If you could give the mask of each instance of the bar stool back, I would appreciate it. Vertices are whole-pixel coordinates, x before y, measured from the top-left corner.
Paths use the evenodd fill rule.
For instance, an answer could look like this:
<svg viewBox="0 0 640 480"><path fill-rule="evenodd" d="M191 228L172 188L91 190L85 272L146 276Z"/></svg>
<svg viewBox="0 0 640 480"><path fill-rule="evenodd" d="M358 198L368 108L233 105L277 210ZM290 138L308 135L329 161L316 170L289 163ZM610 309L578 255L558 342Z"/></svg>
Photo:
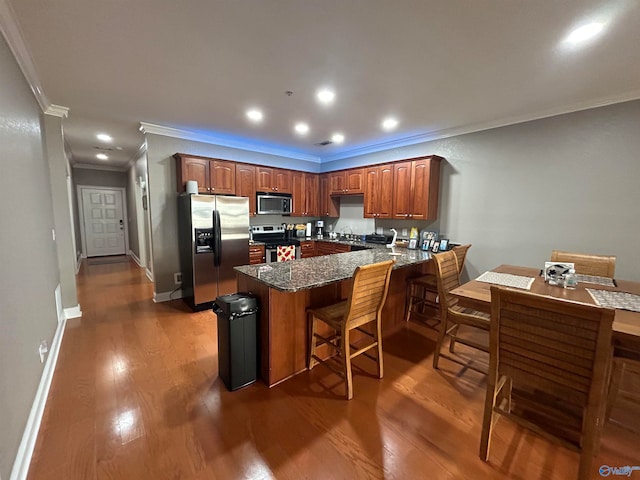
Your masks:
<svg viewBox="0 0 640 480"><path fill-rule="evenodd" d="M308 366L310 370L318 363L322 363L345 379L345 392L347 399L351 399L353 394L351 360L362 353L376 362L378 378L383 378L383 368L381 326L381 314L387 295L391 272L394 261L390 260L370 265L358 267L354 272L352 286L347 300L327 306L308 310L310 328ZM333 352L338 354L325 360L317 355L317 346L328 345ZM363 345L352 345L350 340L353 329L361 332L368 342ZM318 321L327 324L335 333L328 338L318 333ZM338 360L339 367L335 367L331 361L333 359ZM375 348L377 353L374 357L368 351Z"/></svg>

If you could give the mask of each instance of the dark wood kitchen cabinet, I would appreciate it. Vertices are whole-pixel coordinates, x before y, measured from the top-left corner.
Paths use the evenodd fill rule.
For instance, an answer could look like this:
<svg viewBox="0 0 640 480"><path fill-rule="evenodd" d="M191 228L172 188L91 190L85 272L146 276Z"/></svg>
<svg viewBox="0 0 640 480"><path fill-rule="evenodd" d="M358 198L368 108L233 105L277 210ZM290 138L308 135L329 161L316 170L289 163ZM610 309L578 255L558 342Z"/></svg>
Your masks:
<svg viewBox="0 0 640 480"><path fill-rule="evenodd" d="M249 264L251 265L258 264L266 262L265 251L265 245L249 245Z"/></svg>
<svg viewBox="0 0 640 480"><path fill-rule="evenodd" d="M392 218L401 219L426 220L433 220L437 219L440 169L440 157L432 156L419 158L393 164L393 179L394 189L392 206L393 210Z"/></svg>
<svg viewBox="0 0 640 480"><path fill-rule="evenodd" d="M198 182L198 192L206 194L216 194L235 195L236 191L236 166L235 162L207 158L180 154L175 154L176 166L177 189L180 194L186 190L186 182L190 180L194 180Z"/></svg>
<svg viewBox="0 0 640 480"><path fill-rule="evenodd" d="M344 170L328 173L327 175L329 179L329 187L330 195L343 195L360 194L364 193L364 169L359 168L357 169Z"/></svg>
<svg viewBox="0 0 640 480"><path fill-rule="evenodd" d="M392 202L394 185L393 178L393 164L387 164L365 168L364 207L364 218L391 218L392 214Z"/></svg>
<svg viewBox="0 0 640 480"><path fill-rule="evenodd" d="M256 167L252 165L238 163L236 166L236 195L246 197L249 199L249 208L250 216L254 216L257 214L256 195L256 189L255 185L256 177Z"/></svg>
<svg viewBox="0 0 640 480"><path fill-rule="evenodd" d="M343 244L331 242L323 241L317 241L316 244L317 256L329 255L332 254L350 252L351 250L351 246Z"/></svg>
<svg viewBox="0 0 640 480"><path fill-rule="evenodd" d="M318 174L292 171L292 209L291 216L296 216L300 217L309 216L319 216L319 178Z"/></svg>
<svg viewBox="0 0 640 480"><path fill-rule="evenodd" d="M256 170L256 190L262 192L268 192L287 193L292 194L292 171L282 169L258 166Z"/></svg>
<svg viewBox="0 0 640 480"><path fill-rule="evenodd" d="M300 250L301 258L308 258L317 256L316 241L300 241Z"/></svg>
<svg viewBox="0 0 640 480"><path fill-rule="evenodd" d="M330 189L330 179L329 174L321 174L319 180L320 185L319 200L319 212L320 216L336 218L340 216L340 202L339 197L331 196Z"/></svg>

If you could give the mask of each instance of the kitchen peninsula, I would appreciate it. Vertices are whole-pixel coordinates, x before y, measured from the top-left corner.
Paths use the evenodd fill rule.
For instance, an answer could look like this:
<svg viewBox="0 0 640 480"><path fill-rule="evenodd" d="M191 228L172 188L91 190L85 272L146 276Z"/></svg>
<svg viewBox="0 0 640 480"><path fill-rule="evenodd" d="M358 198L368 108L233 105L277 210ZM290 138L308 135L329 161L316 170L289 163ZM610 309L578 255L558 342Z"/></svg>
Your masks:
<svg viewBox="0 0 640 480"><path fill-rule="evenodd" d="M301 259L287 262L236 267L239 291L250 292L258 298L260 303L259 323L260 367L260 376L267 385L272 386L306 369L308 334L306 309L328 305L347 298L352 276L356 267L384 261L394 257L396 261L392 274L389 290L383 313L383 331L390 331L404 320L404 312L407 278L422 275L431 271L431 253L397 247L391 249L384 246L376 246L365 250Z"/></svg>

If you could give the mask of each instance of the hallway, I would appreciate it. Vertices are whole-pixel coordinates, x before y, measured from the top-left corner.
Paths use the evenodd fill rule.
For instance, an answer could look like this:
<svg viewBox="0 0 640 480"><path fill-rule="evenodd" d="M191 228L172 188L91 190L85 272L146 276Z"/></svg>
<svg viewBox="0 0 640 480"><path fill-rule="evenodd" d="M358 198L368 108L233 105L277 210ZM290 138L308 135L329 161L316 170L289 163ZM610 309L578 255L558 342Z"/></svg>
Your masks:
<svg viewBox="0 0 640 480"><path fill-rule="evenodd" d="M485 382L484 376L443 362L443 371L432 370L433 332L413 323L384 339L385 378L381 381L368 374L372 367L364 358L354 372L354 400L345 402L337 377L319 367L269 390L260 382L235 392L228 392L217 376L216 316L209 311L193 313L179 300L158 304L152 302L152 285L134 262L90 265L85 260L77 281L83 317L68 322L28 478L32 480L155 479L292 479L367 478L482 479L521 478L541 480L574 478L577 471L577 455L503 421L498 424L490 464L479 461L478 451ZM594 460L594 477L600 465L640 465L638 450L640 436L610 424L605 428L600 456Z"/></svg>

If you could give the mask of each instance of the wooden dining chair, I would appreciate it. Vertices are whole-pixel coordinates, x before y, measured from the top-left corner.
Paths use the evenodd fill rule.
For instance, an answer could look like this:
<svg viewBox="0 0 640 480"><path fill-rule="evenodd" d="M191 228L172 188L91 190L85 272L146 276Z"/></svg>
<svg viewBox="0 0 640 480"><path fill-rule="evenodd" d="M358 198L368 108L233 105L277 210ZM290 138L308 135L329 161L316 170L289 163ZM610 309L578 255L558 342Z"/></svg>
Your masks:
<svg viewBox="0 0 640 480"><path fill-rule="evenodd" d="M610 420L612 411L617 402L620 397L640 405L640 392L628 392L622 391L622 385L625 374L640 376L640 354L636 344L627 344L619 339L614 343L612 370L607 402L606 413L606 419Z"/></svg>
<svg viewBox="0 0 640 480"><path fill-rule="evenodd" d="M574 263L574 267L577 274L614 278L616 258L615 256L607 256L566 252L557 250L553 250L551 256L550 262L567 262Z"/></svg>
<svg viewBox="0 0 640 480"><path fill-rule="evenodd" d="M471 309L458 306L458 299L449 293L460 285L457 258L453 250L433 256L436 267L436 276L441 314L441 320L436 348L434 352L433 367L437 370L440 357L444 357L474 370L487 373L471 364L464 363L457 358L441 353L442 344L447 336L454 342L469 346L488 353L488 347L474 340L458 336L460 326L464 325L485 331L489 331L490 318L488 314ZM450 351L453 350L453 342L450 346Z"/></svg>
<svg viewBox="0 0 640 480"><path fill-rule="evenodd" d="M438 320L440 316L440 305L438 295L437 281L435 273L431 273L425 275L408 279L407 283L405 315L405 321L410 321L412 314L416 314L420 317L425 315L425 310L429 309L437 312ZM456 255L458 266L458 274L462 272L468 251L472 244L465 245L457 245L451 249Z"/></svg>
<svg viewBox="0 0 640 480"><path fill-rule="evenodd" d="M347 399L351 399L353 395L351 360L361 354L376 361L378 378L383 378L383 367L381 325L381 314L387 295L394 259L382 262L359 267L354 272L352 285L347 300L324 307L308 310L310 324L308 366L310 370L320 361L345 379L345 392ZM338 354L325 360L316 354L317 346L328 345L332 351ZM358 330L367 341L365 345L351 345L351 335L353 330ZM333 335L327 337L319 333L319 322L323 322L334 331ZM340 367L335 369L331 359L338 360ZM372 356L367 351L376 348L376 355Z"/></svg>
<svg viewBox="0 0 640 480"><path fill-rule="evenodd" d="M600 430L611 351L613 310L491 285L490 363L479 455L484 462L488 460L492 429L496 414L503 415L545 437L556 441L569 448L580 452L579 480L591 478L592 459L598 448Z"/></svg>

